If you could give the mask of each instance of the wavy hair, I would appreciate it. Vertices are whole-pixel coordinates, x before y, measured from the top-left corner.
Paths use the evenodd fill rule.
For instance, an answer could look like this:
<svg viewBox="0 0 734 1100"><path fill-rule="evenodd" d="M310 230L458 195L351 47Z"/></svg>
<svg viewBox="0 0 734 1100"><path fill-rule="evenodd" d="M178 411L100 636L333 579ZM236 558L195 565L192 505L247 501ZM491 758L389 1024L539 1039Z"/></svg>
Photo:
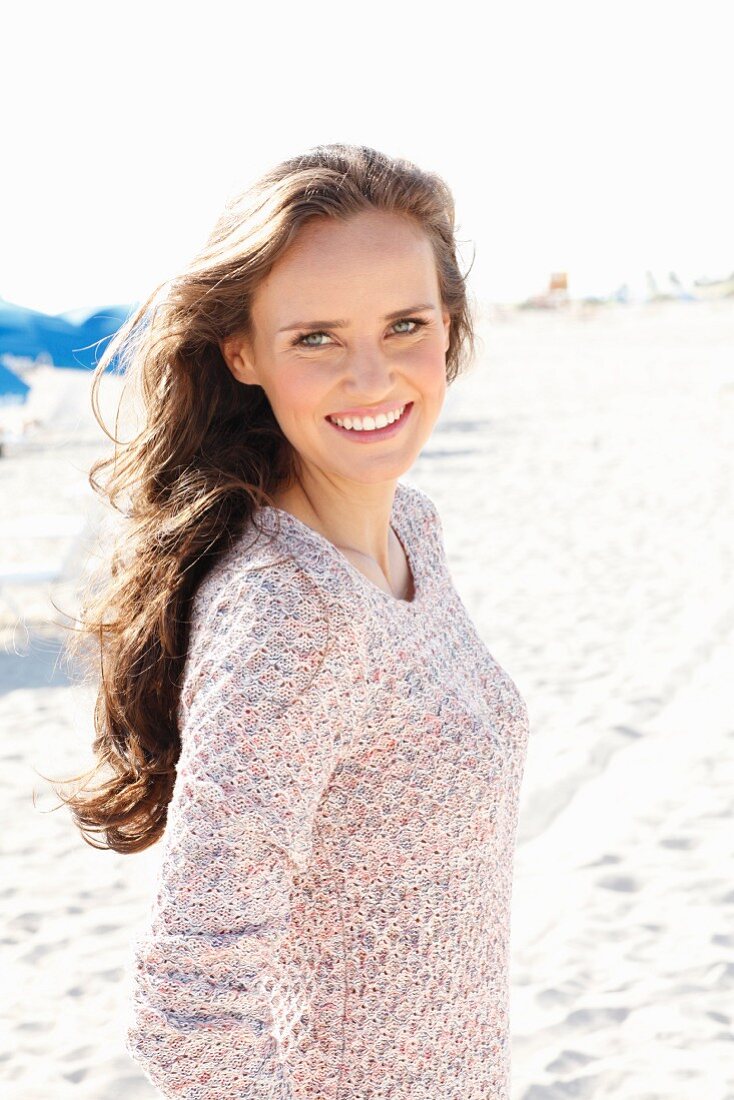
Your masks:
<svg viewBox="0 0 734 1100"><path fill-rule="evenodd" d="M238 384L224 362L220 344L228 335L250 333L250 309L257 287L306 222L315 217L345 219L370 207L414 218L432 242L442 303L451 319L445 374L450 385L475 355L475 334L465 281L457 260L454 200L440 176L367 147L337 143L317 146L275 166L248 188L230 198L201 250L176 277L161 284L133 312L109 344L95 370L91 401L97 421L115 445L114 455L94 462L88 478L93 489L125 519L103 567L86 587L69 652L90 654L97 694L94 711L93 768L83 776L84 785L68 798L58 791L88 845L125 853L142 850L156 842L164 831L181 745L176 717L188 641L190 604L197 587L262 504L274 504L274 492L297 476L296 455L277 423L263 388ZM126 443L107 432L99 411L98 388L105 370L116 364L142 400L142 428Z"/></svg>

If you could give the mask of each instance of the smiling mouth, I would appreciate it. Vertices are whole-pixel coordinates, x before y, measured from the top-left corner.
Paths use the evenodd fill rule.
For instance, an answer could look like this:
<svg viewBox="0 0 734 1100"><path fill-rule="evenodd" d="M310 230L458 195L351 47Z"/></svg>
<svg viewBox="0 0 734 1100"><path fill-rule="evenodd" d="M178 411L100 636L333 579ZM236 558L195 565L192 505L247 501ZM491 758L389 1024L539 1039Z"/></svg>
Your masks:
<svg viewBox="0 0 734 1100"><path fill-rule="evenodd" d="M403 406L401 414L397 418L378 428L372 418L353 418L364 426L365 419L375 426L359 428L337 424L330 416L325 417L328 423L337 431L357 442L367 442L385 439L400 432L410 417L414 405L412 401ZM352 418L344 418L351 422Z"/></svg>
<svg viewBox="0 0 734 1100"><path fill-rule="evenodd" d="M331 414L326 417L331 421L348 430L368 431L373 430L379 430L401 419L406 409L411 402L407 402L401 405L382 410L374 414L366 413L362 415L336 414Z"/></svg>

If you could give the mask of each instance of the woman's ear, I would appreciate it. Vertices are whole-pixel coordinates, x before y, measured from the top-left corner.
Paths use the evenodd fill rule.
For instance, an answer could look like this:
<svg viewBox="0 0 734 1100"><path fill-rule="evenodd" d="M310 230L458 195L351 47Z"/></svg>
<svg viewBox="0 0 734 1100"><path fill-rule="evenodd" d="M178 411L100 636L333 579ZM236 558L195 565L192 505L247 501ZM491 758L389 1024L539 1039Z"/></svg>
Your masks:
<svg viewBox="0 0 734 1100"><path fill-rule="evenodd" d="M448 352L450 344L450 332L451 320L450 313L445 309L442 314L445 333L445 352Z"/></svg>
<svg viewBox="0 0 734 1100"><path fill-rule="evenodd" d="M236 380L243 384L258 384L254 366L254 359L251 344L247 337L238 334L230 336L219 341L220 349L226 365Z"/></svg>

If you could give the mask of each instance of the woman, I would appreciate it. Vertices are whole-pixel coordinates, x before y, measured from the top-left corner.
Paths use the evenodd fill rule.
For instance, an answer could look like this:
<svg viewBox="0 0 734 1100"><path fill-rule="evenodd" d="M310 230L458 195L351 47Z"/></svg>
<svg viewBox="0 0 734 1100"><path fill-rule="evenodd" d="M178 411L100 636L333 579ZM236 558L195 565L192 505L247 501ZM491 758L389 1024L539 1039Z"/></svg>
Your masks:
<svg viewBox="0 0 734 1100"><path fill-rule="evenodd" d="M127 491L130 531L88 619L103 645L104 673L96 710L98 757L113 774L93 798L69 800L81 829L103 831L108 847L131 853L164 838L152 913L132 949L128 1051L164 1095L182 1098L506 1098L509 1094L508 960L511 883L518 799L528 737L527 710L515 686L482 643L450 579L438 513L427 493L399 481L431 435L447 390L473 349L472 322L455 248L453 198L439 177L365 147L327 144L282 163L226 208L203 251L157 300L146 301L107 352L95 378L117 354L140 384L146 415L144 430L115 458L108 496Z"/></svg>

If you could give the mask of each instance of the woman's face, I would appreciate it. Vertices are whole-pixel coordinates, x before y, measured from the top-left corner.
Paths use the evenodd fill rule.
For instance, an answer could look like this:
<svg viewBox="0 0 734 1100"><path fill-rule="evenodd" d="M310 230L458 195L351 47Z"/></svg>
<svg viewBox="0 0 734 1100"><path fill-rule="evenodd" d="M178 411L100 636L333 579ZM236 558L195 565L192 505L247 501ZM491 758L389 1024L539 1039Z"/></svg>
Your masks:
<svg viewBox="0 0 734 1100"><path fill-rule="evenodd" d="M446 390L446 354L449 344L450 315L442 307L433 252L429 240L416 223L398 215L368 210L343 221L321 218L308 222L256 291L252 307L252 336L225 341L222 348L229 368L239 381L263 387L280 427L296 451L305 470L334 482L376 483L395 480L413 464L430 435L442 408ZM396 411L407 405L400 421L375 432L337 427L328 417Z"/></svg>

